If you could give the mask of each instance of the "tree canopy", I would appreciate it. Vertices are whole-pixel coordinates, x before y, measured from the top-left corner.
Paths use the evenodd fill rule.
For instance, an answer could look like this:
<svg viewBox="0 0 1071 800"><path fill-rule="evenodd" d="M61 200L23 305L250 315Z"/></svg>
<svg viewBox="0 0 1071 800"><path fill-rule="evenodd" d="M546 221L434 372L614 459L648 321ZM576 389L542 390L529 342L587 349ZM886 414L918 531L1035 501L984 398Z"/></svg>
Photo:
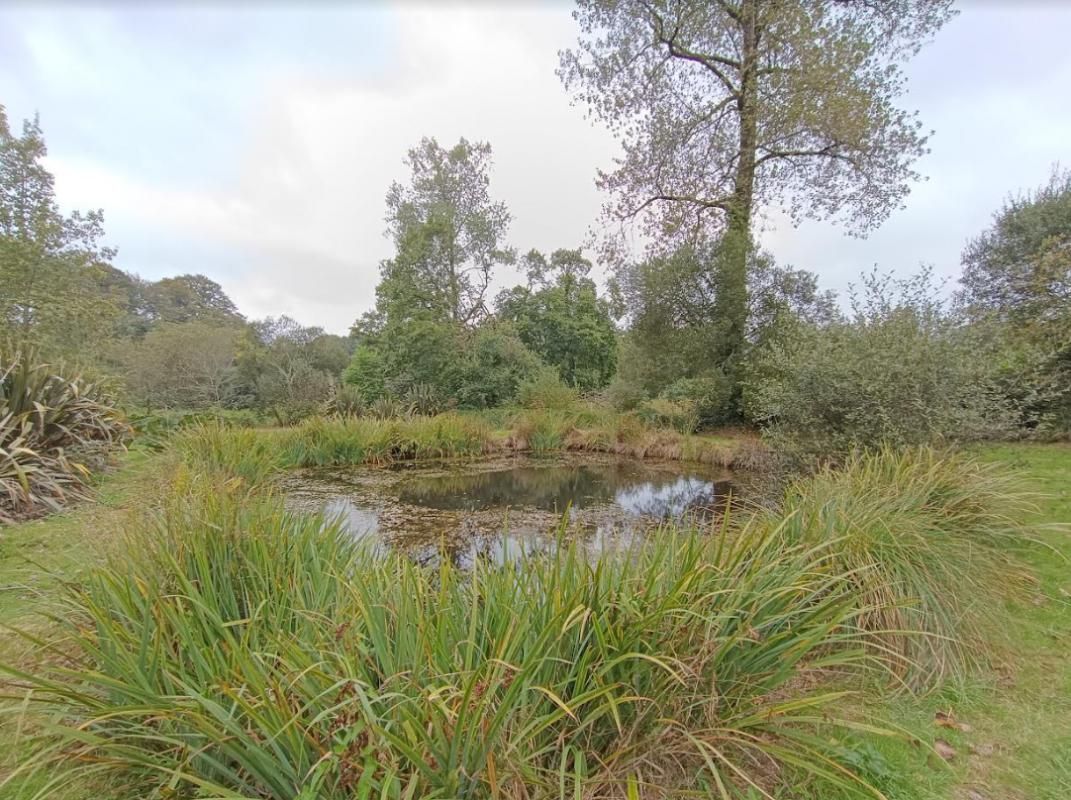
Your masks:
<svg viewBox="0 0 1071 800"><path fill-rule="evenodd" d="M9 333L31 338L53 355L73 355L97 350L121 312L124 299L111 283L108 262L115 252L101 244L103 216L99 210L63 216L55 200L53 177L42 162L48 152L38 118L24 121L20 135L12 134L4 109L0 105L0 327Z"/></svg>
<svg viewBox="0 0 1071 800"><path fill-rule="evenodd" d="M926 138L915 115L896 107L905 85L899 65L951 16L951 0L891 0L885 3L733 0L579 0L574 15L581 29L578 46L561 54L560 76L573 95L616 135L624 151L613 170L599 173L598 185L610 194L605 210L608 221L638 222L656 249L671 249L694 237L719 238L732 255L719 277L724 336L715 360L730 363L744 343L747 305L746 264L755 207L783 207L793 219L837 216L859 231L871 229L901 203L915 177L912 164L925 150Z"/></svg>
<svg viewBox="0 0 1071 800"><path fill-rule="evenodd" d="M614 373L616 365L616 332L608 301L599 297L595 283L588 275L592 264L577 250L558 249L548 259L536 250L530 251L523 259L528 279L528 286L520 286L500 293L496 304L498 316L513 323L522 342L546 363L556 368L560 378L565 384L584 390L598 389L606 385Z"/></svg>
<svg viewBox="0 0 1071 800"><path fill-rule="evenodd" d="M393 183L386 198L388 233L394 240L398 256L384 266L383 296L389 301L397 297L408 307L418 308L466 325L474 324L488 314L485 300L494 266L512 262L515 254L503 244L511 219L504 203L492 200L489 192L491 157L491 145L481 142L471 143L463 138L448 151L433 138L424 138L419 145L409 151L406 163L412 172L409 184Z"/></svg>
<svg viewBox="0 0 1071 800"><path fill-rule="evenodd" d="M1004 320L1013 320L1021 324L1046 324L1061 320L1071 325L1071 170L1055 170L1048 182L1035 190L1009 198L994 215L992 226L969 242L963 253L962 290L958 298L972 314L992 314Z"/></svg>

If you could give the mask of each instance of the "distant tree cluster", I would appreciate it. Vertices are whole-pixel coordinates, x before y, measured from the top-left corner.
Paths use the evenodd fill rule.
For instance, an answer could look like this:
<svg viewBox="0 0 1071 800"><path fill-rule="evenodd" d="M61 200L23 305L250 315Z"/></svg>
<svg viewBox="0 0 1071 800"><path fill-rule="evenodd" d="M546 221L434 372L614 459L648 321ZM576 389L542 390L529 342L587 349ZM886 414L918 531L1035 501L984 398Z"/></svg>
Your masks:
<svg viewBox="0 0 1071 800"><path fill-rule="evenodd" d="M42 163L47 151L38 119L25 122L19 135L11 132L5 112L0 106L0 336L32 343L45 358L68 361L122 377L127 403L148 408L257 408L287 420L317 410L330 396L352 352L352 341L284 318L247 322L218 283L198 273L147 281L112 266L115 250L103 245L103 214L99 210L62 216L54 198L53 177Z"/></svg>
<svg viewBox="0 0 1071 800"><path fill-rule="evenodd" d="M511 217L505 205L489 195L491 146L462 139L448 150L433 139L425 139L407 155L411 176L409 185L393 184L387 196L387 232L394 242L396 255L382 264L376 306L355 324L352 332L358 347L343 377L369 405L387 397L408 403L420 396L435 407L491 407L516 401L520 387L549 366L564 384L587 390L602 388L613 374L617 338L609 307L588 275L591 265L578 251L557 250L549 260L534 250L523 258L529 285L501 293L492 311L487 300L495 267L516 263L515 251L505 243Z"/></svg>

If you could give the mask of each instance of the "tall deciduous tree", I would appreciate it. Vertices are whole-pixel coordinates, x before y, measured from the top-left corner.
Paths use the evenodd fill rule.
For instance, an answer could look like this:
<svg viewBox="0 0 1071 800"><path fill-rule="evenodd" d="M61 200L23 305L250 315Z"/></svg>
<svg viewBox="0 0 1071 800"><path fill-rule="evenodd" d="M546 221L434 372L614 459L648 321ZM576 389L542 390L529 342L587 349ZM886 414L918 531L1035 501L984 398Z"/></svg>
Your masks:
<svg viewBox="0 0 1071 800"><path fill-rule="evenodd" d="M1071 330L1071 170L1063 171L1055 170L1047 183L1036 190L1008 199L994 215L992 226L969 242L963 254L962 290L959 299L975 315L993 315L1021 326L1046 325L1061 319Z"/></svg>
<svg viewBox="0 0 1071 800"><path fill-rule="evenodd" d="M583 389L594 389L604 387L613 375L616 364L616 334L609 303L598 296L595 283L587 276L592 264L578 250L559 249L548 258L537 251L530 251L522 260L527 272L528 285L515 287L500 294L497 300L497 310L500 317L513 323L522 342L548 364L556 368L562 382Z"/></svg>
<svg viewBox="0 0 1071 800"><path fill-rule="evenodd" d="M394 183L387 194L387 234L393 237L400 258L383 270L385 279L396 271L397 283L410 295L406 301L440 311L449 319L469 326L487 315L485 299L495 265L513 262L514 254L503 242L511 217L504 203L492 201L489 191L490 144L461 139L453 148L445 149L433 138L424 138L418 146L410 150L406 162L412 172L409 185Z"/></svg>
<svg viewBox="0 0 1071 800"><path fill-rule="evenodd" d="M882 2L809 0L578 0L579 47L562 53L560 74L565 84L620 140L624 153L613 171L600 173L597 183L611 194L605 213L614 220L637 221L658 244L676 244L697 234L717 234L731 253L731 267L722 270L719 313L726 325L720 361L731 361L743 346L747 319L747 262L755 208L782 205L795 221L807 217L841 218L860 233L881 222L902 201L916 175L911 166L925 150L926 138L915 115L896 107L905 84L899 65L951 16L951 0L886 0Z"/></svg>
<svg viewBox="0 0 1071 800"><path fill-rule="evenodd" d="M149 285L144 292L148 312L156 322L179 323L194 321L225 323L241 323L243 319L236 306L218 283L201 274L185 274L170 278L165 278Z"/></svg>
<svg viewBox="0 0 1071 800"><path fill-rule="evenodd" d="M992 226L969 242L963 254L964 275L958 301L974 324L995 334L1002 351L1002 377L1006 389L1023 411L1024 423L1047 425L1064 430L1071 429L1071 171L1054 170L1048 182L1034 191L1009 198L994 215Z"/></svg>
<svg viewBox="0 0 1071 800"><path fill-rule="evenodd" d="M0 105L0 327L34 338L48 353L81 356L101 343L121 311L121 298L115 296L108 285L107 262L114 252L99 243L103 235L101 211L62 215L55 200L53 177L42 162L48 151L38 119L24 121L20 135L12 134L4 110Z"/></svg>

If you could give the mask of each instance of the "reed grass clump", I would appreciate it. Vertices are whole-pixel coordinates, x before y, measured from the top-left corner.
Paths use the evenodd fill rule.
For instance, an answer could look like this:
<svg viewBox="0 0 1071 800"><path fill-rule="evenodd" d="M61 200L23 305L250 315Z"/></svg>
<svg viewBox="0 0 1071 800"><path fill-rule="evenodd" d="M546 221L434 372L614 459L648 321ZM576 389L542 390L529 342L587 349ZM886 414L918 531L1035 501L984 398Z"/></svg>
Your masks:
<svg viewBox="0 0 1071 800"><path fill-rule="evenodd" d="M436 571L362 549L324 519L289 515L273 497L231 491L188 472L164 508L132 529L125 552L68 595L55 617L61 629L52 646L65 657L42 671L16 675L33 704L54 720L35 757L18 770L47 776L41 797L62 797L71 780L101 772L139 796L297 798L679 797L691 791L722 798L767 796L783 787L836 786L849 795L878 796L840 760L847 727L832 710L842 694L822 688L816 677L858 669L864 656L856 630L860 611L844 577L830 572L827 546L785 546L781 529L752 526L730 537L663 530L635 549L593 557L576 543L504 568L481 564L464 574L444 560Z"/></svg>
<svg viewBox="0 0 1071 800"><path fill-rule="evenodd" d="M284 455L280 449L280 431L234 427L215 421L211 421L191 427L173 437L173 449L184 466L198 473L211 476L218 482L240 482L248 488L259 487L277 470L284 466Z"/></svg>
<svg viewBox="0 0 1071 800"><path fill-rule="evenodd" d="M282 457L287 466L337 466L366 463L381 464L399 460L423 458L443 458L480 455L490 451L493 445L492 433L488 425L477 417L448 413L430 417L413 417L402 419L383 419L367 418L333 419L313 418L283 434Z"/></svg>
<svg viewBox="0 0 1071 800"><path fill-rule="evenodd" d="M177 436L176 450L187 460L206 469L220 468L249 482L258 482L277 468L385 464L401 460L471 458L499 451L545 453L567 450L611 453L630 457L694 461L721 466L760 470L770 467L770 453L755 437L714 438L683 435L671 430L651 428L633 414L621 414L593 406L581 406L568 410L537 409L480 413L450 412L438 415L385 418L345 416L313 417L294 427L282 429L243 429L214 420L190 427Z"/></svg>
<svg viewBox="0 0 1071 800"><path fill-rule="evenodd" d="M872 643L916 684L933 684L942 677L960 676L981 658L985 643L1000 626L1006 597L1025 586L1028 578L1013 553L1029 541L1034 499L1013 473L964 453L917 447L904 449L886 448L873 453L853 455L841 468L827 468L790 486L780 507L765 513L765 524L784 528L789 540L799 544L829 542L835 570L852 578L861 606L870 609L864 622L872 632Z"/></svg>

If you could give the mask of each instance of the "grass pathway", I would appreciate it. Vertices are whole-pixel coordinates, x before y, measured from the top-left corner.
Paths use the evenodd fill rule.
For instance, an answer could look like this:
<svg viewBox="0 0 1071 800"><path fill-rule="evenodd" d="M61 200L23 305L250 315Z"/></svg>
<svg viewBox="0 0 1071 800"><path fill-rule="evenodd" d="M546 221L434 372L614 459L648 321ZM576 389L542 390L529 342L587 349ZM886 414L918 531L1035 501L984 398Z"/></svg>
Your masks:
<svg viewBox="0 0 1071 800"><path fill-rule="evenodd" d="M24 641L6 628L13 627L33 631L45 624L38 614L57 592L61 580L75 580L103 558L110 540L120 530L130 511L153 497L153 487L159 479L158 458L136 450L124 455L120 468L103 479L91 498L64 512L42 519L0 528L0 663L26 664L27 650ZM25 744L20 742L19 731L22 723L18 700L0 698L0 781L27 753ZM99 787L87 788L85 795L73 796L68 800L108 800ZM0 800L22 796L31 787L0 787ZM10 694L0 675L0 694Z"/></svg>

